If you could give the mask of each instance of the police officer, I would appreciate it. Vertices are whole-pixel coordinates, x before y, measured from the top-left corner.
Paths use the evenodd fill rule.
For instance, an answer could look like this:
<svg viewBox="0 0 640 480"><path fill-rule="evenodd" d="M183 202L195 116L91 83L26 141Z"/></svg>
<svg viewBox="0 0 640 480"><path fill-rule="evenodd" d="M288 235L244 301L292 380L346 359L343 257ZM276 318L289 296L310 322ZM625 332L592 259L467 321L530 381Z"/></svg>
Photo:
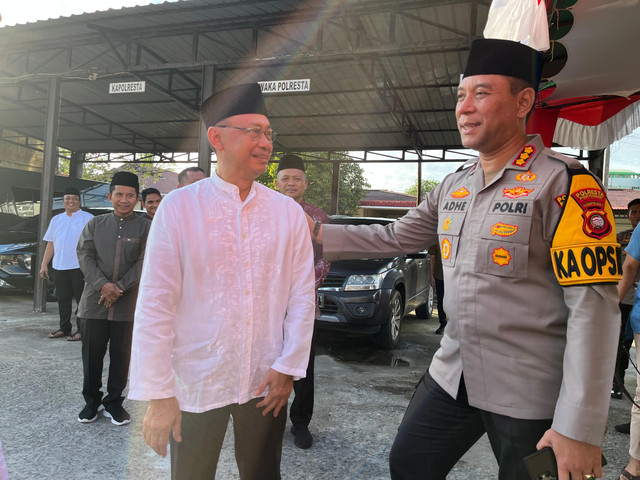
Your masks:
<svg viewBox="0 0 640 480"><path fill-rule="evenodd" d="M419 250L437 242L440 246L446 290L444 303L449 319L439 350L416 389L397 434L390 456L391 478L443 480L454 465L483 434L487 433L499 466L500 480L520 480L528 477L522 458L548 445L556 455L560 480L602 477L601 446L605 432L620 319L615 284L620 277L619 248L616 238L612 211L601 185L579 162L547 150L539 136L526 136L526 120L534 105L541 61L539 53L519 43L482 38L473 42L458 93L456 117L463 146L479 151L479 158L469 161L435 188L417 208L389 226L322 226L316 234L328 259L397 255Z"/></svg>

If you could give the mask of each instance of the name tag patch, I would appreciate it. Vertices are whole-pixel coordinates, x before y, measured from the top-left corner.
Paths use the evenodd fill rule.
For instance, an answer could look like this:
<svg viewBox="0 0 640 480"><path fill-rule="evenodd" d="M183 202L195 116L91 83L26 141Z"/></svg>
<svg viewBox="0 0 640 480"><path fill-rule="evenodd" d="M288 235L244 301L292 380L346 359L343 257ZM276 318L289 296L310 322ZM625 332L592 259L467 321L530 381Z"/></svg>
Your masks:
<svg viewBox="0 0 640 480"><path fill-rule="evenodd" d="M528 206L528 202L515 202L505 201L503 202L495 202L493 206L491 211L494 212L508 213L517 214L526 214Z"/></svg>
<svg viewBox="0 0 640 480"><path fill-rule="evenodd" d="M616 244L592 244L551 249L553 266L560 285L574 285L607 282L617 283L622 273L621 258L621 248Z"/></svg>
<svg viewBox="0 0 640 480"><path fill-rule="evenodd" d="M445 202L442 208L443 211L465 211L468 202L466 201L448 201L446 202Z"/></svg>

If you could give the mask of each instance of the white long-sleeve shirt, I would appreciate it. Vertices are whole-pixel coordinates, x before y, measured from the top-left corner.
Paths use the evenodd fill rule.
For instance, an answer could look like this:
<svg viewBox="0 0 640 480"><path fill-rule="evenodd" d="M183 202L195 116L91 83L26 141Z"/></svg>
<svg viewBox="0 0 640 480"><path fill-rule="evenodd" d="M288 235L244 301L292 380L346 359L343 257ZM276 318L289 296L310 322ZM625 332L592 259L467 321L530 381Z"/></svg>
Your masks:
<svg viewBox="0 0 640 480"><path fill-rule="evenodd" d="M241 201L237 187L214 176L173 192L164 198L154 218L147 245L135 317L131 362L129 398L137 400L161 399L176 396L183 411L198 413L234 403L245 403L254 397L253 392L260 384L270 368L295 377L305 376L313 328L315 303L313 253L307 224L302 208L293 200L255 182L245 202Z"/></svg>

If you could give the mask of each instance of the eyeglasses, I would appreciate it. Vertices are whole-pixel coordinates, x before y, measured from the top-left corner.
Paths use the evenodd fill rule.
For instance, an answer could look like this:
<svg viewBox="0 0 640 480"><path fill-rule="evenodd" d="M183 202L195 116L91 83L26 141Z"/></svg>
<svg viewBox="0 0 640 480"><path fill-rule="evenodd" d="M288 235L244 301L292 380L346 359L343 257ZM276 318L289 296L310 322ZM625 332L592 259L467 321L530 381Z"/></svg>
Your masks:
<svg viewBox="0 0 640 480"><path fill-rule="evenodd" d="M252 141L257 143L263 135L272 143L278 134L273 130L269 128L263 131L261 128L257 127L252 128L244 127L238 127L227 125L215 125L215 127L220 128L230 128L247 132L249 134Z"/></svg>

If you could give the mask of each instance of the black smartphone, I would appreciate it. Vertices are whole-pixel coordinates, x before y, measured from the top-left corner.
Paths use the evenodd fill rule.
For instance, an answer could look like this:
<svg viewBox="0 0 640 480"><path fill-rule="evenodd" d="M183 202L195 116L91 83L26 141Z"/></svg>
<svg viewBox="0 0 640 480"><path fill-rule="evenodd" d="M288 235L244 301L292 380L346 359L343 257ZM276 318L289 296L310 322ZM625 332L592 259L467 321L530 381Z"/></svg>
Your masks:
<svg viewBox="0 0 640 480"><path fill-rule="evenodd" d="M557 480L558 475L557 464L553 450L549 447L544 447L544 448L524 458L523 461L526 469L530 476L531 480ZM603 467L608 463L602 454L602 465Z"/></svg>

